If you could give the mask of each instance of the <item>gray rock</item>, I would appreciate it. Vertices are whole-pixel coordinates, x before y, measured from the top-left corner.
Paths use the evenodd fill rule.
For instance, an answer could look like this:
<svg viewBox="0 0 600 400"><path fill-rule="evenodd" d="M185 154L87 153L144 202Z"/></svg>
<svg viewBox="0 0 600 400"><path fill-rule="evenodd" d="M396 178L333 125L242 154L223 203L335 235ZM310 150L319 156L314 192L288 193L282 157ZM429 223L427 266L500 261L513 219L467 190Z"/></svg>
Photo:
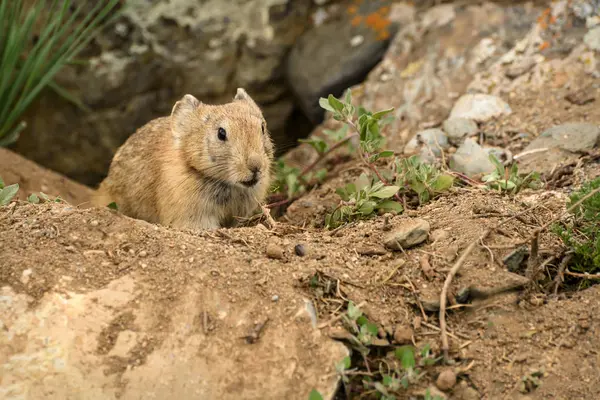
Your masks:
<svg viewBox="0 0 600 400"><path fill-rule="evenodd" d="M509 105L497 96L478 93L476 94L467 94L462 96L455 104L450 114L450 118L468 118L479 122L483 122L505 115L513 113Z"/></svg>
<svg viewBox="0 0 600 400"><path fill-rule="evenodd" d="M427 239L430 229L430 225L428 221L418 218L413 219L407 219L402 221L401 225L385 237L385 246L392 250L396 250L407 249L415 246L423 242Z"/></svg>
<svg viewBox="0 0 600 400"><path fill-rule="evenodd" d="M344 12L340 18L333 19L308 31L299 38L294 45L287 60L286 75L289 84L306 116L317 124L323 119L324 111L318 104L319 97L327 97L330 93L339 97L345 89L363 81L369 72L382 58L393 36L397 30L397 24L375 13L380 11L382 7L390 5L388 0L371 0L362 2L361 7L355 7L355 13ZM366 17L371 14L377 15L389 25L374 26L368 23Z"/></svg>
<svg viewBox="0 0 600 400"><path fill-rule="evenodd" d="M584 41L585 43L590 49L598 51L600 50L600 25L589 30L584 37Z"/></svg>
<svg viewBox="0 0 600 400"><path fill-rule="evenodd" d="M548 172L558 165L573 162L581 156L576 152L582 151L591 150L598 146L600 142L600 129L597 125L586 123L566 123L566 124L555 126L545 131L530 143L524 150L519 159L520 172L527 173L532 171L536 171L541 173Z"/></svg>
<svg viewBox="0 0 600 400"><path fill-rule="evenodd" d="M545 148L559 148L573 152L588 150L592 149L599 144L600 136L600 126L587 123L567 123L550 128L543 132L540 136L530 143L524 151Z"/></svg>
<svg viewBox="0 0 600 400"><path fill-rule="evenodd" d="M424 161L429 162L434 161L434 157L440 157L441 153L440 149L446 149L450 147L447 136L442 130L434 128L425 130L419 132L408 142L404 148L404 154L413 154L420 153L421 159Z"/></svg>
<svg viewBox="0 0 600 400"><path fill-rule="evenodd" d="M531 69L536 65L536 61L534 57L526 57L516 61L507 69L505 74L509 78L514 79L527 72Z"/></svg>
<svg viewBox="0 0 600 400"><path fill-rule="evenodd" d="M464 142L458 149L456 153L451 156L450 161L450 167L455 171L463 173L468 176L471 176L488 173L492 172L495 168L493 164L489 159L488 154L474 139L467 138Z"/></svg>
<svg viewBox="0 0 600 400"><path fill-rule="evenodd" d="M445 120L442 127L447 136L450 142L455 145L460 145L465 137L469 137L475 135L478 131L478 126L473 120L464 118L453 118Z"/></svg>

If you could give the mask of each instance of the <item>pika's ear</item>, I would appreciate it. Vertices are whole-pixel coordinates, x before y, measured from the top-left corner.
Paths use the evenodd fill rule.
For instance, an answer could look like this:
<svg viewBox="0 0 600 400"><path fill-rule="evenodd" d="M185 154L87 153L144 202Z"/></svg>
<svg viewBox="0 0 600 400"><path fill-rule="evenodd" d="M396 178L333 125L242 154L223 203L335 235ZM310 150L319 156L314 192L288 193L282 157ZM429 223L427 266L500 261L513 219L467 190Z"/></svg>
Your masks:
<svg viewBox="0 0 600 400"><path fill-rule="evenodd" d="M182 136L185 131L185 127L191 114L199 107L202 103L191 94L186 94L183 98L175 103L171 113L171 127L174 138L178 141Z"/></svg>
<svg viewBox="0 0 600 400"><path fill-rule="evenodd" d="M234 101L244 101L248 103L254 107L259 111L260 111L260 109L256 103L250 96L243 88L237 88L237 90L236 94L234 98Z"/></svg>

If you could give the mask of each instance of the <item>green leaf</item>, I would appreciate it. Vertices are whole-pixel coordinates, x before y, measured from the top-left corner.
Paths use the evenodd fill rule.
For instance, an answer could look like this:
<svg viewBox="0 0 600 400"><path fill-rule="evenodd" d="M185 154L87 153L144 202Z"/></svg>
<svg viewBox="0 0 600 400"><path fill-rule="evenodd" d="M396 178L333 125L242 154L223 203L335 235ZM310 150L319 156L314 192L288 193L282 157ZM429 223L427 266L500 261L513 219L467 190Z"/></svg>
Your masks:
<svg viewBox="0 0 600 400"><path fill-rule="evenodd" d="M376 202L372 201L368 200L370 201L366 201L359 207L358 212L364 216L367 216L372 214L375 208L376 204Z"/></svg>
<svg viewBox="0 0 600 400"><path fill-rule="evenodd" d="M373 119L379 120L386 115L394 111L394 107L389 109L384 110L374 113L372 116Z"/></svg>
<svg viewBox="0 0 600 400"><path fill-rule="evenodd" d="M312 389L309 395L308 400L323 400L323 398L321 394L316 389Z"/></svg>
<svg viewBox="0 0 600 400"><path fill-rule="evenodd" d="M328 99L324 98L320 98L319 101L319 103L320 107L326 110L331 112L335 112L335 109L329 105Z"/></svg>
<svg viewBox="0 0 600 400"><path fill-rule="evenodd" d="M346 190L349 195L355 194L357 192L358 188L356 184L352 183L348 183L345 187Z"/></svg>
<svg viewBox="0 0 600 400"><path fill-rule="evenodd" d="M357 190L362 190L370 186L371 182L371 178L369 178L366 174L362 173L356 181L355 186Z"/></svg>
<svg viewBox="0 0 600 400"><path fill-rule="evenodd" d="M349 356L346 356L342 361L345 370L349 369L351 366L351 360Z"/></svg>
<svg viewBox="0 0 600 400"><path fill-rule="evenodd" d="M395 349L395 354L396 358L400 361L403 369L406 370L412 369L416 366L414 355L414 351L413 347L409 345L405 345Z"/></svg>
<svg viewBox="0 0 600 400"><path fill-rule="evenodd" d="M356 319L356 323L360 326L362 326L370 322L368 320L364 315L361 315L360 317Z"/></svg>
<svg viewBox="0 0 600 400"><path fill-rule="evenodd" d="M326 168L321 168L323 169L318 170L315 174L318 181L321 182L325 179L328 171Z"/></svg>
<svg viewBox="0 0 600 400"><path fill-rule="evenodd" d="M4 182L2 178L0 178L0 189L3 189L5 185L4 186Z"/></svg>
<svg viewBox="0 0 600 400"><path fill-rule="evenodd" d="M368 331L371 335L376 336L378 333L378 328L376 324L370 322L366 322L366 327Z"/></svg>
<svg viewBox="0 0 600 400"><path fill-rule="evenodd" d="M371 194L371 196L382 199L387 199L393 196L398 192L400 188L397 186L387 186Z"/></svg>
<svg viewBox="0 0 600 400"><path fill-rule="evenodd" d="M422 348L420 353L421 357L427 357L430 351L431 347L432 346L428 343L426 343L423 348Z"/></svg>
<svg viewBox="0 0 600 400"><path fill-rule="evenodd" d="M495 165L497 172L503 175L504 171L504 167L500 162L494 155L490 153L488 157L491 162Z"/></svg>
<svg viewBox="0 0 600 400"><path fill-rule="evenodd" d="M387 200L382 202L377 205L377 209L386 212L395 212L398 214L402 213L403 209L403 206L399 203L395 201L391 200Z"/></svg>
<svg viewBox="0 0 600 400"><path fill-rule="evenodd" d="M388 375L383 375L382 380L383 385L388 386L392 383L392 377Z"/></svg>
<svg viewBox="0 0 600 400"><path fill-rule="evenodd" d="M40 201L39 197L34 193L32 193L27 199L30 203L34 204L38 204Z"/></svg>
<svg viewBox="0 0 600 400"><path fill-rule="evenodd" d="M118 210L118 207L116 203L115 202L111 202L107 207L110 209L114 210Z"/></svg>
<svg viewBox="0 0 600 400"><path fill-rule="evenodd" d="M347 89L345 97L345 103L347 104L351 104L352 102L352 94L351 89Z"/></svg>
<svg viewBox="0 0 600 400"><path fill-rule="evenodd" d="M310 145L320 154L322 154L326 152L328 148L328 144L324 141L319 139L299 139L298 141L302 143L306 143Z"/></svg>
<svg viewBox="0 0 600 400"><path fill-rule="evenodd" d="M344 103L343 103L332 95L330 94L328 97L328 102L329 104L335 111L340 112L342 111L344 107Z"/></svg>
<svg viewBox="0 0 600 400"><path fill-rule="evenodd" d="M362 315L362 311L357 307L355 305L351 300L348 305L348 309L347 312L348 316L351 320L355 321Z"/></svg>
<svg viewBox="0 0 600 400"><path fill-rule="evenodd" d="M14 184L7 186L0 190L0 206L4 206L8 204L16 194L18 192L19 188L19 184Z"/></svg>
<svg viewBox="0 0 600 400"><path fill-rule="evenodd" d="M434 190L439 192L448 190L449 189L453 186L454 182L454 177L448 174L443 174L438 176L432 184L432 187Z"/></svg>
<svg viewBox="0 0 600 400"><path fill-rule="evenodd" d="M349 196L348 192L346 188L337 188L336 190L336 194L338 194L343 201L349 201Z"/></svg>
<svg viewBox="0 0 600 400"><path fill-rule="evenodd" d="M394 151L383 151L378 154L380 158L385 158L394 156Z"/></svg>
<svg viewBox="0 0 600 400"><path fill-rule="evenodd" d="M45 201L48 202L52 201L51 200L49 196L43 192L39 192L39 197Z"/></svg>

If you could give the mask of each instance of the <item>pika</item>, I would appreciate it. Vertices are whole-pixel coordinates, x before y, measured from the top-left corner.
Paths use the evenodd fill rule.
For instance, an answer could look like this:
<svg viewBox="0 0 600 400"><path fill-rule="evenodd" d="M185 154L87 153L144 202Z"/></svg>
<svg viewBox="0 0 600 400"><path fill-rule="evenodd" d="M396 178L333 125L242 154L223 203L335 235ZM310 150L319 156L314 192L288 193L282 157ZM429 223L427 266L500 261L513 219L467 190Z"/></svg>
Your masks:
<svg viewBox="0 0 600 400"><path fill-rule="evenodd" d="M136 131L118 150L112 160L107 177L102 181L93 197L92 205L103 208L114 201L122 213L131 217L176 228L208 230L239 225L236 217L249 217L266 197L271 182L274 146L260 108L243 88L238 88L233 101L222 105L206 105L188 93L175 103L170 116L154 119Z"/></svg>

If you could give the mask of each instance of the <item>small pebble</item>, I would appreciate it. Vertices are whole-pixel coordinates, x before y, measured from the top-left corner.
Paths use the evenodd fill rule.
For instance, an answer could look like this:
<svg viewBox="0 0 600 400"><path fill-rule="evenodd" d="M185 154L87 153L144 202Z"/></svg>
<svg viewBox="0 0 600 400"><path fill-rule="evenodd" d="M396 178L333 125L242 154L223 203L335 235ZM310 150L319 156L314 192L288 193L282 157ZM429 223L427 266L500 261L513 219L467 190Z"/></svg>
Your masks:
<svg viewBox="0 0 600 400"><path fill-rule="evenodd" d="M390 249L393 250L407 249L415 246L425 241L428 236L430 228L430 224L425 220L417 218L412 219L406 219L401 222L396 229L385 237L385 246Z"/></svg>
<svg viewBox="0 0 600 400"><path fill-rule="evenodd" d="M143 250L139 252L138 256L142 258L148 257L146 256L148 255L147 252L145 250Z"/></svg>
<svg viewBox="0 0 600 400"><path fill-rule="evenodd" d="M297 244L294 248L295 254L301 257L305 256L306 254L306 250L304 245L302 244Z"/></svg>
<svg viewBox="0 0 600 400"><path fill-rule="evenodd" d="M266 253L269 258L276 259L282 259L283 257L283 249L277 244L272 242L268 244L266 249Z"/></svg>
<svg viewBox="0 0 600 400"><path fill-rule="evenodd" d="M272 297L272 301L275 302L277 302L279 300L279 296L277 295L273 295Z"/></svg>
<svg viewBox="0 0 600 400"><path fill-rule="evenodd" d="M410 327L398 326L395 331L394 334L394 341L399 344L407 344L412 342L413 331Z"/></svg>
<svg viewBox="0 0 600 400"><path fill-rule="evenodd" d="M431 233L430 237L433 242L436 242L447 239L449 235L449 234L446 230L442 229L436 229Z"/></svg>
<svg viewBox="0 0 600 400"><path fill-rule="evenodd" d="M99 225L99 221L97 220L92 220L90 223L90 225L95 227Z"/></svg>
<svg viewBox="0 0 600 400"><path fill-rule="evenodd" d="M440 390L447 391L451 389L455 385L457 380L456 375L451 369L447 369L441 372L436 381L436 385Z"/></svg>

